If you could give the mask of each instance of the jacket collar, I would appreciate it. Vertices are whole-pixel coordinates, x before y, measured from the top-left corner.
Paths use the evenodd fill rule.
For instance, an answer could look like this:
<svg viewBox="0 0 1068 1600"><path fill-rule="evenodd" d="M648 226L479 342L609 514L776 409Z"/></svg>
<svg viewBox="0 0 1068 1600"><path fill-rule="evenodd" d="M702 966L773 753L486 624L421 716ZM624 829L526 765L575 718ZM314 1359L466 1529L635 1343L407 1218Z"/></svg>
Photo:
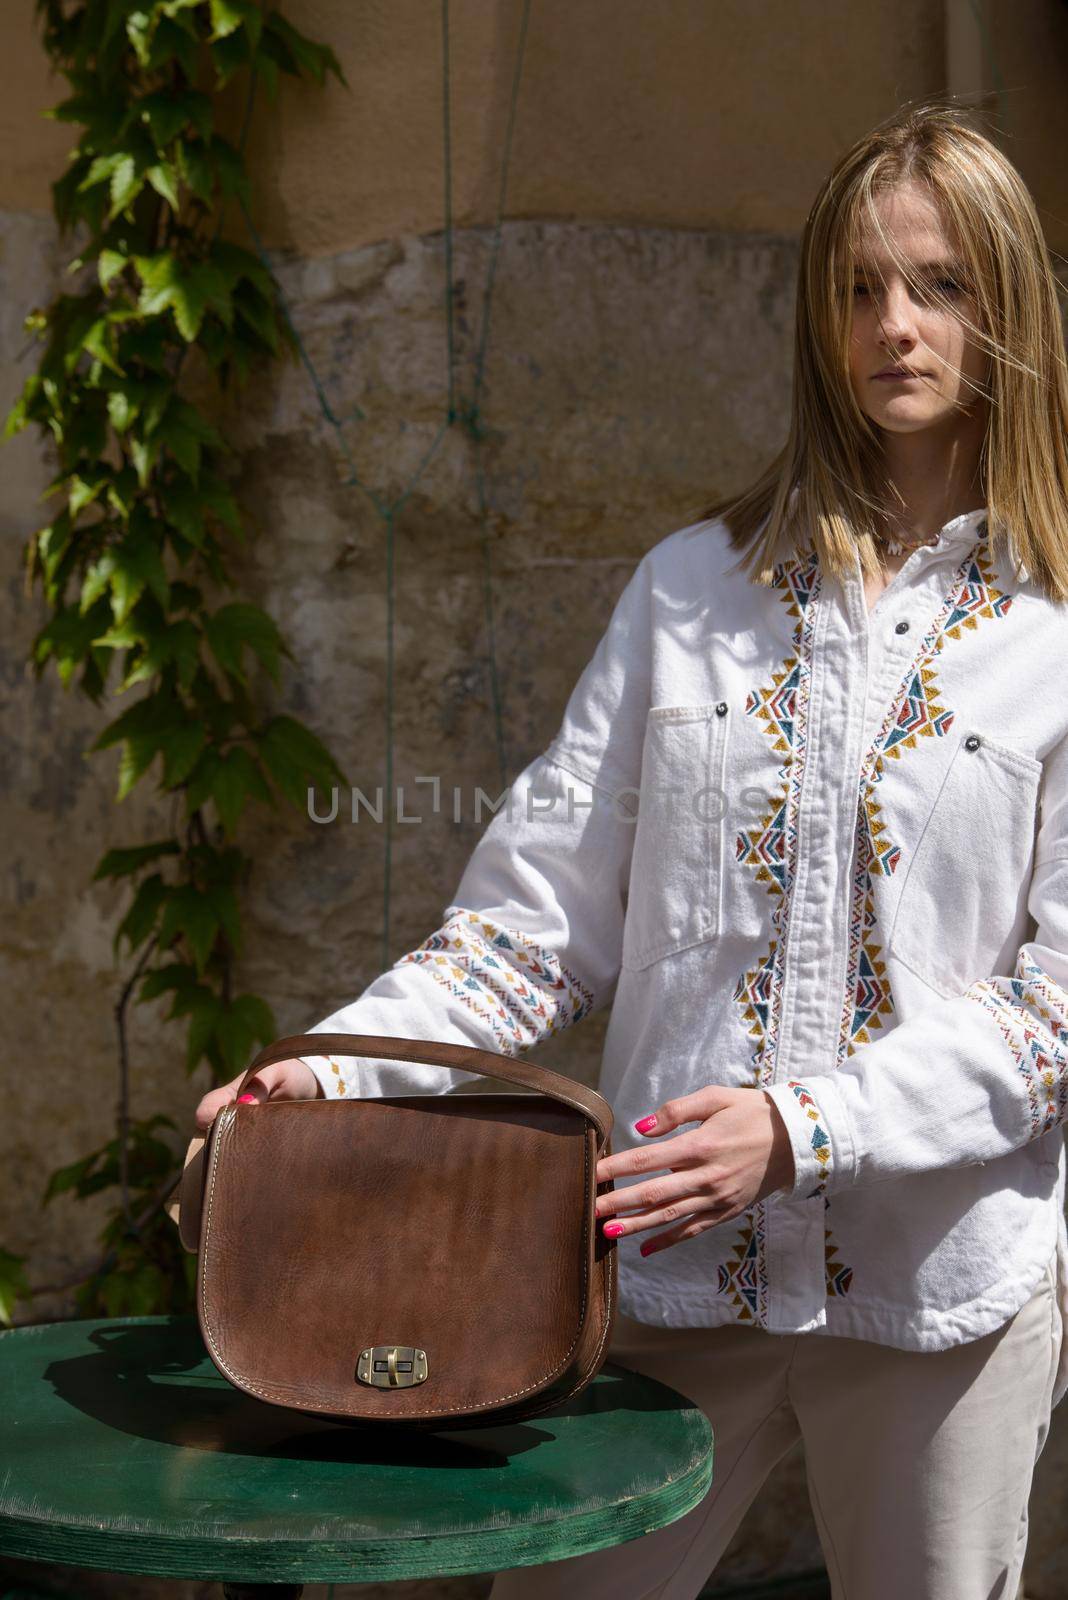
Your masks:
<svg viewBox="0 0 1068 1600"><path fill-rule="evenodd" d="M972 543L988 534L988 512L985 506L961 514L945 523L939 531L938 538L928 548L939 550L961 543Z"/></svg>
<svg viewBox="0 0 1068 1600"><path fill-rule="evenodd" d="M920 547L934 554L949 552L961 557L969 546L981 541L985 558L992 554L992 541L987 508L983 507L963 514L950 520L940 529L937 541L930 546ZM1030 573L1017 552L1015 539L1009 534L1004 537L1004 549L1014 581L1022 584L1030 581Z"/></svg>

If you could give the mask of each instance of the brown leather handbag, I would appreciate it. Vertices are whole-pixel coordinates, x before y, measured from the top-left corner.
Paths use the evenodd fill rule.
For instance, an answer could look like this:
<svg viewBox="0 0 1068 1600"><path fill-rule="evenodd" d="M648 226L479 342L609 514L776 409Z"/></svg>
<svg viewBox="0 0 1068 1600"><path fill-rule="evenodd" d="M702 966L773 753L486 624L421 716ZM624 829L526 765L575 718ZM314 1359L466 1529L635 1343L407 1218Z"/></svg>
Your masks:
<svg viewBox="0 0 1068 1600"><path fill-rule="evenodd" d="M578 1395L595 1376L607 1354L616 1300L616 1252L597 1226L594 1199L614 1185L596 1182L596 1160L611 1153L612 1110L599 1094L555 1072L488 1051L442 1042L330 1033L284 1037L260 1052L247 1071L240 1092L259 1068L299 1054L349 1055L457 1068L536 1091L414 1095L229 1104L218 1113L206 1138L192 1141L172 1214L186 1249L198 1251L197 1311L204 1343L217 1369L238 1388L266 1402L346 1422L404 1428L453 1429L515 1421L544 1412Z"/></svg>

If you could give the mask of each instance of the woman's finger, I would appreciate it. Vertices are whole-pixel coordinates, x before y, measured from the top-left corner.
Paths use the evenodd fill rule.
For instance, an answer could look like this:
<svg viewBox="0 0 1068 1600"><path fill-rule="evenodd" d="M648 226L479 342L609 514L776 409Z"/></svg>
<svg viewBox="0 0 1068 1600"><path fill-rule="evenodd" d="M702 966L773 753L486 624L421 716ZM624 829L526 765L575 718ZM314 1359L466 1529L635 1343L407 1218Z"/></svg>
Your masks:
<svg viewBox="0 0 1068 1600"><path fill-rule="evenodd" d="M290 1059L285 1061L272 1063L259 1069L246 1086L242 1087L245 1074L241 1073L227 1084L210 1091L203 1096L196 1109L195 1118L197 1128L202 1132L210 1127L219 1110L239 1098L250 1097L249 1102L261 1103L272 1098L313 1098L320 1092L317 1080L307 1064L297 1059Z"/></svg>
<svg viewBox="0 0 1068 1600"><path fill-rule="evenodd" d="M696 1197L711 1198L714 1202L722 1199L718 1185L727 1181L727 1174L706 1165L698 1166L694 1161L677 1171L658 1175L644 1182L626 1185L597 1196L594 1212L599 1218L616 1215L628 1209L654 1209L667 1205L677 1206L681 1201Z"/></svg>
<svg viewBox="0 0 1068 1600"><path fill-rule="evenodd" d="M743 1214L745 1207L739 1203L722 1210L704 1211L694 1215L662 1233L656 1234L641 1242L640 1253L645 1256L697 1236L711 1228L730 1221Z"/></svg>
<svg viewBox="0 0 1068 1600"><path fill-rule="evenodd" d="M618 1239L636 1232L644 1232L670 1223L682 1227L692 1218L714 1216L716 1221L725 1220L725 1215L731 1208L731 1203L704 1196L695 1196L691 1194L673 1203L627 1215L614 1216L603 1224L602 1231L606 1237Z"/></svg>
<svg viewBox="0 0 1068 1600"><path fill-rule="evenodd" d="M601 1183L608 1179L626 1175L658 1172L668 1169L687 1169L708 1159L708 1150L699 1128L685 1133L677 1134L669 1141L638 1146L600 1158L596 1168L596 1182Z"/></svg>
<svg viewBox="0 0 1068 1600"><path fill-rule="evenodd" d="M689 1122L705 1120L725 1108L736 1096L739 1091L722 1086L710 1085L686 1095L672 1098L664 1102L648 1115L635 1121L634 1128L641 1134L654 1137Z"/></svg>

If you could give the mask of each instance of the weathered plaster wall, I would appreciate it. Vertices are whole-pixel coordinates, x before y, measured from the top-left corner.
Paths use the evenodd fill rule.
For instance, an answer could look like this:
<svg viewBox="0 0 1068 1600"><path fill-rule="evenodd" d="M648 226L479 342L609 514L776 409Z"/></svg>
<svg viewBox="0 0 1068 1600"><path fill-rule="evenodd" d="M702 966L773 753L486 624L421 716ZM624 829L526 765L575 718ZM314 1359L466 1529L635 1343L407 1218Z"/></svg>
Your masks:
<svg viewBox="0 0 1068 1600"><path fill-rule="evenodd" d="M880 1L860 7L838 0L800 8L784 0L597 0L536 0L532 11L516 133L509 215L757 230L799 228L811 194L834 153L905 96L938 90L943 83L943 9L929 0ZM252 126L257 208L270 241L314 256L442 225L442 40L438 6L427 0L290 0L285 12L310 35L333 43L352 89L288 88L277 111L261 101ZM504 135L521 12L518 0L452 0L450 33L456 210L460 223L477 226L496 214L499 148ZM9 7L14 46L1 64L0 141L16 150L16 161L0 175L0 207L40 210L69 143L69 129L44 122L28 139L30 120L56 98L34 43L31 6Z"/></svg>

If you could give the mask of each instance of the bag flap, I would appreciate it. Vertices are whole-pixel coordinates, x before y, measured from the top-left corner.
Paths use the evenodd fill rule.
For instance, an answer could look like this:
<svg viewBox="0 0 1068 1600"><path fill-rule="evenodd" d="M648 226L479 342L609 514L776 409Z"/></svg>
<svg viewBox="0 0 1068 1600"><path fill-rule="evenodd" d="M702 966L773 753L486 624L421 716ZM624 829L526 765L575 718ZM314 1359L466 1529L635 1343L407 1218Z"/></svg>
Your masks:
<svg viewBox="0 0 1068 1600"><path fill-rule="evenodd" d="M198 1275L198 1311L205 1342L218 1368L240 1388L278 1404L360 1420L439 1418L523 1401L551 1384L574 1360L590 1312L594 1269L596 1130L581 1111L533 1094L464 1094L282 1102L227 1107L215 1120L210 1143ZM360 1376L361 1355L377 1348L423 1354L394 1359L387 1386ZM423 1361L426 1375L409 1384L410 1366Z"/></svg>

